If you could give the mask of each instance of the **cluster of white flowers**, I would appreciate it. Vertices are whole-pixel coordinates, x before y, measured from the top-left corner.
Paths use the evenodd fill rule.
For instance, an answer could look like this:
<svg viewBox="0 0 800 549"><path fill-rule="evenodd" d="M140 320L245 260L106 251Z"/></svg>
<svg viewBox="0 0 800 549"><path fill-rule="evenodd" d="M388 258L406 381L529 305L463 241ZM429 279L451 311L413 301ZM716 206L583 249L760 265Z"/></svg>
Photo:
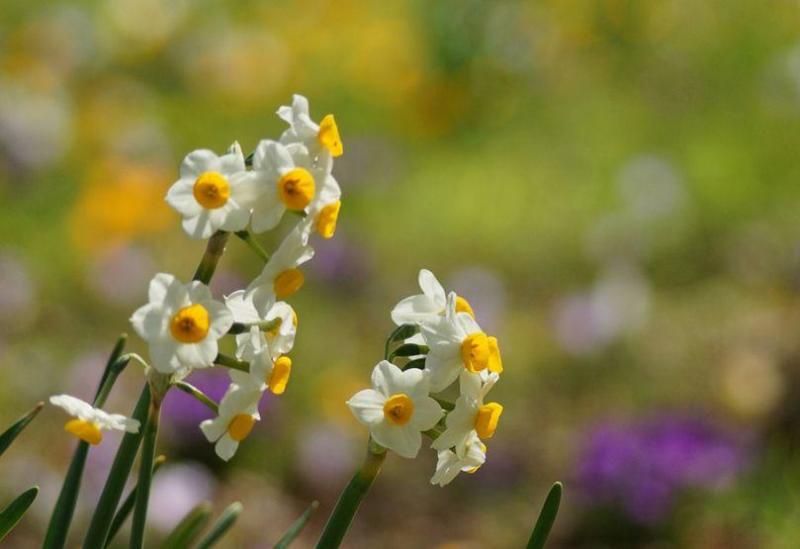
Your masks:
<svg viewBox="0 0 800 549"><path fill-rule="evenodd" d="M301 288L305 278L299 267L313 257L314 249L309 243L312 232L329 239L334 235L341 203L340 187L332 175L333 159L344 151L333 115L326 115L319 124L311 120L307 98L295 94L292 105L281 107L276 114L289 125L278 141L263 139L247 160L236 142L221 156L209 150L196 150L186 156L180 168L180 177L168 191L165 201L183 217L183 229L192 238L205 239L219 232L262 232L275 228L287 212L293 213L298 221L267 260L260 274L245 288L224 297L224 303L214 299L208 286L199 280L184 283L171 274L158 273L149 284L148 303L135 311L130 319L136 332L149 344L150 366L173 382L182 381L192 370L211 367L218 361L218 341L236 327L236 359L247 366L241 370L230 369L231 383L218 408L218 416L199 425L222 459L229 460L260 418L257 409L263 392L284 393L293 363L287 355L292 349L297 328L297 314L284 300ZM81 424L80 429L93 431L82 438L99 441L95 431ZM106 423L89 419L83 423L98 428ZM78 426L67 429L76 434Z"/></svg>
<svg viewBox="0 0 800 549"><path fill-rule="evenodd" d="M407 362L401 367L385 360L376 365L371 376L373 388L360 391L347 402L357 420L368 427L374 441L404 457L415 458L421 448L423 431L434 439L432 446L438 453L437 468L430 482L443 486L451 481L461 472L475 472L485 461L486 447L483 441L493 436L503 409L499 403L483 401L503 370L497 339L486 334L480 327L467 300L453 292L447 294L432 272L422 269L419 274L419 284L423 293L406 298L396 305L391 314L392 320L411 334L400 343L405 352L395 354ZM454 404L449 404L440 395L458 380L459 395Z"/></svg>

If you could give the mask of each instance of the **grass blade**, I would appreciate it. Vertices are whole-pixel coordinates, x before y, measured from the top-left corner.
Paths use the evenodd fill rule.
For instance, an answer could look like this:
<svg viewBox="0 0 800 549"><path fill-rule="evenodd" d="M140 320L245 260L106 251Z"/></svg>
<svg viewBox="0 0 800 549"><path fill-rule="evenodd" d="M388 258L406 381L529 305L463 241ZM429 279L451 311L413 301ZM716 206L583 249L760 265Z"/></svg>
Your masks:
<svg viewBox="0 0 800 549"><path fill-rule="evenodd" d="M296 539L308 522L313 513L315 512L319 505L319 501L313 501L309 507L305 511L291 526L289 529L273 548L278 549L286 549Z"/></svg>
<svg viewBox="0 0 800 549"><path fill-rule="evenodd" d="M122 504L113 519L106 541L106 547L109 545L129 516L133 509L137 492L138 486L136 486L131 491ZM166 460L165 456L161 455L156 458L153 469L153 475L155 475L161 466Z"/></svg>
<svg viewBox="0 0 800 549"><path fill-rule="evenodd" d="M38 495L39 488L34 486L20 495L0 512L0 540L2 540L16 525L26 512Z"/></svg>
<svg viewBox="0 0 800 549"><path fill-rule="evenodd" d="M209 549L224 536L224 535L233 525L244 508L240 502L234 502L225 509L206 535L201 540L196 547L196 549Z"/></svg>
<svg viewBox="0 0 800 549"><path fill-rule="evenodd" d="M19 419L0 436L0 455L2 455L15 439L36 416L45 404L43 402L39 402L33 409Z"/></svg>
<svg viewBox="0 0 800 549"><path fill-rule="evenodd" d="M212 507L210 502L202 502L190 511L179 523L173 530L162 544L162 549L185 549L189 547L211 518L212 512Z"/></svg>
<svg viewBox="0 0 800 549"><path fill-rule="evenodd" d="M135 419L139 420L142 426L139 434L126 433L121 442L89 526L83 547L87 549L96 549L104 546L126 482L128 478L138 450L147 421L150 398L149 386L145 385L132 415Z"/></svg>
<svg viewBox="0 0 800 549"><path fill-rule="evenodd" d="M563 487L562 483L556 482L549 491L538 518L527 546L528 549L543 549L548 536L555 521L559 508Z"/></svg>

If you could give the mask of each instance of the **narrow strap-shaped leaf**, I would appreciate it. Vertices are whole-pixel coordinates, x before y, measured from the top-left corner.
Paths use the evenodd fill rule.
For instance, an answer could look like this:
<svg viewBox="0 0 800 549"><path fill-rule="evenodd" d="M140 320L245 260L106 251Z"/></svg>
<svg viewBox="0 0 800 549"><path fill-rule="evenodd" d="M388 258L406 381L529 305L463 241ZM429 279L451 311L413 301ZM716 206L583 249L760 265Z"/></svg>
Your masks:
<svg viewBox="0 0 800 549"><path fill-rule="evenodd" d="M403 370L416 369L425 369L426 358L419 358L410 361L401 367Z"/></svg>
<svg viewBox="0 0 800 549"><path fill-rule="evenodd" d="M71 461L55 506L52 513L43 545L43 549L59 549L64 547L78 498L84 468L89 450L88 443L81 441L77 446ZM98 386L94 401L95 407L101 407L104 403L118 377L128 364L129 359L122 355L127 336L122 334L113 348Z"/></svg>
<svg viewBox="0 0 800 549"><path fill-rule="evenodd" d="M218 404L201 390L187 382L183 381L179 381L173 384L178 389L190 395L206 406L217 415L218 413Z"/></svg>
<svg viewBox="0 0 800 549"><path fill-rule="evenodd" d="M111 524L106 542L106 548L119 531L129 516L133 509L135 501L138 486L135 486L120 506ZM153 469L154 476L166 460L165 456L161 455L156 458Z"/></svg>
<svg viewBox="0 0 800 549"><path fill-rule="evenodd" d="M2 455L5 451L32 420L33 420L43 407L44 403L40 402L31 410L19 419L4 432L0 436L0 455Z"/></svg>
<svg viewBox="0 0 800 549"><path fill-rule="evenodd" d="M403 340L416 334L420 330L416 325L406 324L398 327L394 330L386 340L384 358L388 360L390 352L389 349L394 342Z"/></svg>
<svg viewBox="0 0 800 549"><path fill-rule="evenodd" d="M102 376L97 388L94 400L96 402L101 395L103 387L105 386L107 379L114 365L122 354L127 341L127 334L122 333L115 344L108 359Z"/></svg>
<svg viewBox="0 0 800 549"><path fill-rule="evenodd" d="M38 495L39 488L35 486L24 492L15 499L6 507L0 513L0 540L2 540L16 525L26 512Z"/></svg>
<svg viewBox="0 0 800 549"><path fill-rule="evenodd" d="M390 353L389 358L390 361L397 357L407 357L427 354L429 350L428 346L411 343L407 343L400 346Z"/></svg>
<svg viewBox="0 0 800 549"><path fill-rule="evenodd" d="M87 532L83 547L87 549L96 549L104 546L115 513L135 459L142 437L142 432L146 427L150 398L149 386L145 385L132 415L136 419L140 421L141 426L139 434L126 433L121 442L99 500L96 507Z"/></svg>
<svg viewBox="0 0 800 549"><path fill-rule="evenodd" d="M196 549L209 549L218 541L222 538L233 525L244 508L240 502L234 502L227 507L221 514L208 532L197 544Z"/></svg>
<svg viewBox="0 0 800 549"><path fill-rule="evenodd" d="M559 508L563 486L561 482L556 482L549 491L538 518L529 541L527 545L527 549L540 549L544 548L545 543L555 521Z"/></svg>
<svg viewBox="0 0 800 549"><path fill-rule="evenodd" d="M130 544L130 549L142 549L144 545L144 538L150 491L152 479L152 474L155 457L155 449L159 424L160 404L156 395L151 394L151 398L148 415L148 420L144 430L142 441L138 487L135 500L132 521Z"/></svg>
<svg viewBox="0 0 800 549"><path fill-rule="evenodd" d="M296 539L308 522L313 513L315 512L319 505L319 501L313 501L305 511L291 526L279 541L275 544L274 549L286 549Z"/></svg>
<svg viewBox="0 0 800 549"><path fill-rule="evenodd" d="M161 546L162 549L187 549L209 521L212 514L212 507L210 502L202 502L192 509L175 527Z"/></svg>

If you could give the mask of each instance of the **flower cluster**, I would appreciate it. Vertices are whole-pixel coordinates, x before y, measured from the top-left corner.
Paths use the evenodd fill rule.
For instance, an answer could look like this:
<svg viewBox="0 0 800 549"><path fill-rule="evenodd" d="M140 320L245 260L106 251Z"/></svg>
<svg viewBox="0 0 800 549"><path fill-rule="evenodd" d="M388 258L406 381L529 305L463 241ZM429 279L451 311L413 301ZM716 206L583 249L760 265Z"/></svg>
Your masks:
<svg viewBox="0 0 800 549"><path fill-rule="evenodd" d="M182 226L190 238L209 239L209 250L217 238L223 248L228 234L233 232L257 252L264 262L261 273L245 288L224 297L224 301L215 299L202 275L185 284L172 274L159 273L150 281L148 303L135 311L130 320L135 330L149 345L149 366L170 384L180 384L191 371L220 364L230 368L231 384L218 406L206 397L205 401L218 411L215 418L201 422L200 428L222 459L229 460L260 418L257 407L265 391L278 395L285 391L293 364L287 355L293 348L298 321L294 309L285 301L304 285L304 276L299 267L315 255L309 240L314 232L326 239L334 236L341 203L341 189L332 174L333 159L344 152L334 117L328 114L318 124L310 118L308 100L295 94L292 105L281 107L276 114L289 125L278 140L263 139L247 159L236 141L222 156L205 149L191 151L181 163L180 176L167 193L166 202L183 217ZM268 255L253 238L252 234L274 229L288 212L296 221L272 255ZM98 429L105 423L79 414L65 407L84 422L67 429L82 438L99 442ZM219 354L219 340L230 333L236 337L236 358Z"/></svg>
<svg viewBox="0 0 800 549"><path fill-rule="evenodd" d="M498 380L503 368L497 340L482 330L468 301L454 292L447 293L432 273L424 269L419 272L419 283L422 293L402 300L392 309L391 318L398 327L388 342L398 346L374 368L372 375L373 388L360 391L349 400L348 404L357 420L368 427L374 441L404 457L414 458L421 448L423 432L434 439L431 447L438 452L438 462L431 482L443 486L451 481L461 472L475 472L485 461L487 447L483 441L493 436L503 409L499 403L485 401L487 394ZM446 401L442 394L457 382L459 395L454 404ZM405 362L401 367L391 363L394 358Z"/></svg>

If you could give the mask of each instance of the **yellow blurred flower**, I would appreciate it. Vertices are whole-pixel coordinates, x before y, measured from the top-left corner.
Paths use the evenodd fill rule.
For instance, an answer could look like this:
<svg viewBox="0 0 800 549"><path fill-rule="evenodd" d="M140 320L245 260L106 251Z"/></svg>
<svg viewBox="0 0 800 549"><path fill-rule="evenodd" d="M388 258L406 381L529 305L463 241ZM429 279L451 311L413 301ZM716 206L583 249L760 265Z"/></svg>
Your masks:
<svg viewBox="0 0 800 549"><path fill-rule="evenodd" d="M170 180L170 174L164 169L154 166L130 164L120 160L110 160L94 167L90 172L72 210L68 222L68 226L73 245L83 253L100 253L136 237L160 232L171 223L172 215L163 199Z"/></svg>

